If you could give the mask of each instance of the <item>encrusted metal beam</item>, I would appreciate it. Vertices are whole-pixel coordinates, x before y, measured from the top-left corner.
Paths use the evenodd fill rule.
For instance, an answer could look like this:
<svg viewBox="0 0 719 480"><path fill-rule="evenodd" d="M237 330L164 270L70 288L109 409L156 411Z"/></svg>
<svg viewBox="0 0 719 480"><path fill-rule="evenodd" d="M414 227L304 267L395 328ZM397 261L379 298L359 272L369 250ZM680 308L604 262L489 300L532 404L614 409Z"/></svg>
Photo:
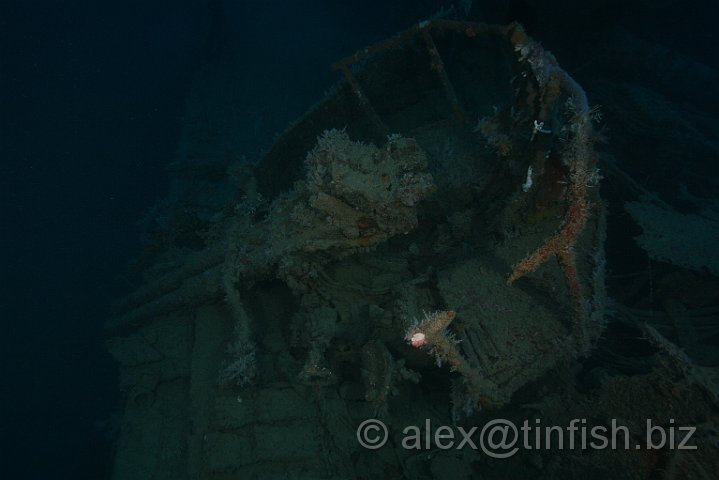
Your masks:
<svg viewBox="0 0 719 480"><path fill-rule="evenodd" d="M342 64L340 68L344 75L348 83L360 106L383 135L390 133L388 128L381 119L374 108L354 75L348 65Z"/></svg>
<svg viewBox="0 0 719 480"><path fill-rule="evenodd" d="M431 58L431 69L437 73L455 117L462 124L466 117L461 107L455 91L445 70L443 61L429 32L427 29L422 29L421 34L423 38L429 54Z"/></svg>

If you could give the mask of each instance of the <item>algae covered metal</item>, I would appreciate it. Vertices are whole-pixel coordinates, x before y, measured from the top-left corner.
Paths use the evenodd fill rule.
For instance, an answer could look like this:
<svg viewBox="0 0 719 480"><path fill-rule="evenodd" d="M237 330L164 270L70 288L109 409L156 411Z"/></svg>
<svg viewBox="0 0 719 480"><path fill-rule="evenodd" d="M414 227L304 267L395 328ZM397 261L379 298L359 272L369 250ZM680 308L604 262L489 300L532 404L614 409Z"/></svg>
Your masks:
<svg viewBox="0 0 719 480"><path fill-rule="evenodd" d="M363 419L380 415L387 425L398 427L413 418L439 414L449 421L462 422L483 411L501 409L525 386L539 384L557 365L587 354L601 332L604 303L603 208L598 194L592 122L595 116L581 87L519 25L499 26L444 20L423 23L336 63L345 80L285 131L255 165L230 165L223 183L234 193L210 215L195 215L203 225L202 240L188 249L164 243L148 263L145 284L117 305L117 316L108 323L111 350L122 364L121 380L128 397L115 477L164 468L182 478L250 478L299 472L296 478L410 477L409 453L399 451L369 460L356 442L354 428ZM165 454L138 461L142 448Z"/></svg>

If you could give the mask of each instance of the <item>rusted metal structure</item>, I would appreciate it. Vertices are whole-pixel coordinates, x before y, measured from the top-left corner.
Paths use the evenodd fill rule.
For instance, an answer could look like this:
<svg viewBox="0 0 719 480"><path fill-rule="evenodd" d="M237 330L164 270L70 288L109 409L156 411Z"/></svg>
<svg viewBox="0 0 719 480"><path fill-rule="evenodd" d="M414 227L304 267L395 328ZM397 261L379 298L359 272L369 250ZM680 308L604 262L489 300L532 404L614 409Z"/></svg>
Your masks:
<svg viewBox="0 0 719 480"><path fill-rule="evenodd" d="M604 302L603 210L597 187L592 123L594 114L582 89L537 42L528 37L519 25L502 26L447 20L424 22L334 64L345 80L283 133L252 170L244 167L233 202L221 205L205 225L204 243L191 249L160 248L143 286L117 305L117 316L108 323L111 350L122 364L122 386L128 397L115 478L146 478L149 472L167 471L172 478L267 478L297 472L298 478L411 478L415 472L408 452L396 451L372 462L356 444L354 426L360 419L381 414L390 427L409 422L411 416L441 412L447 422L467 420L488 409L502 409L523 388L541 381L554 369L588 353L602 331ZM293 445L280 449L283 439Z"/></svg>

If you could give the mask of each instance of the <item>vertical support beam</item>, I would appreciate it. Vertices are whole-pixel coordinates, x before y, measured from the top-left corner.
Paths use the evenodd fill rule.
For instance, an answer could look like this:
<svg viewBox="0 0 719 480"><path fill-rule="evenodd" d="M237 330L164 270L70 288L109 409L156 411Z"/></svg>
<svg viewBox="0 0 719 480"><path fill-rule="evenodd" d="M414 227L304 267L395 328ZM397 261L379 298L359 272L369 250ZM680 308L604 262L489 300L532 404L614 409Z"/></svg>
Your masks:
<svg viewBox="0 0 719 480"><path fill-rule="evenodd" d="M447 98L450 103L453 112L457 120L462 124L465 120L465 115L461 107L453 87L446 73L442 59L431 36L426 28L422 28L421 34L427 47L431 60L431 66L432 70L436 71L438 75L446 94Z"/></svg>
<svg viewBox="0 0 719 480"><path fill-rule="evenodd" d="M383 136L389 134L389 129L383 122L375 110L372 106L359 83L346 63L342 63L340 67L350 87L361 107L379 130Z"/></svg>

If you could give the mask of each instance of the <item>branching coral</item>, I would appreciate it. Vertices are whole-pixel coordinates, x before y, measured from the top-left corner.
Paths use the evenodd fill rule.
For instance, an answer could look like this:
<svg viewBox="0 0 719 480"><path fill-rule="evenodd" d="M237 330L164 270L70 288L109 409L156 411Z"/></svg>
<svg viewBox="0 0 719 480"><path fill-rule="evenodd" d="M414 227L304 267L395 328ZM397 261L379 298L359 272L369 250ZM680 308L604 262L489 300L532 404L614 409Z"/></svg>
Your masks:
<svg viewBox="0 0 719 480"><path fill-rule="evenodd" d="M516 27L509 38L515 47L519 64L527 63L536 81L536 89L530 97L540 100L541 106L537 113L538 119L534 120L535 132L538 126L550 121L561 93L568 96L565 105L567 124L564 128L567 141L561 156L562 164L568 169L566 202L567 206L561 226L555 234L515 266L507 279L509 284L534 271L551 257L556 257L564 274L570 296L575 304L575 322L578 326L586 320L587 313L584 307L581 283L577 271L577 262L574 247L587 222L590 210L587 187L594 177L592 166L595 162L593 149L594 133L591 125L593 114L589 107L585 92L567 73L558 66L554 57L526 35L521 28Z"/></svg>

